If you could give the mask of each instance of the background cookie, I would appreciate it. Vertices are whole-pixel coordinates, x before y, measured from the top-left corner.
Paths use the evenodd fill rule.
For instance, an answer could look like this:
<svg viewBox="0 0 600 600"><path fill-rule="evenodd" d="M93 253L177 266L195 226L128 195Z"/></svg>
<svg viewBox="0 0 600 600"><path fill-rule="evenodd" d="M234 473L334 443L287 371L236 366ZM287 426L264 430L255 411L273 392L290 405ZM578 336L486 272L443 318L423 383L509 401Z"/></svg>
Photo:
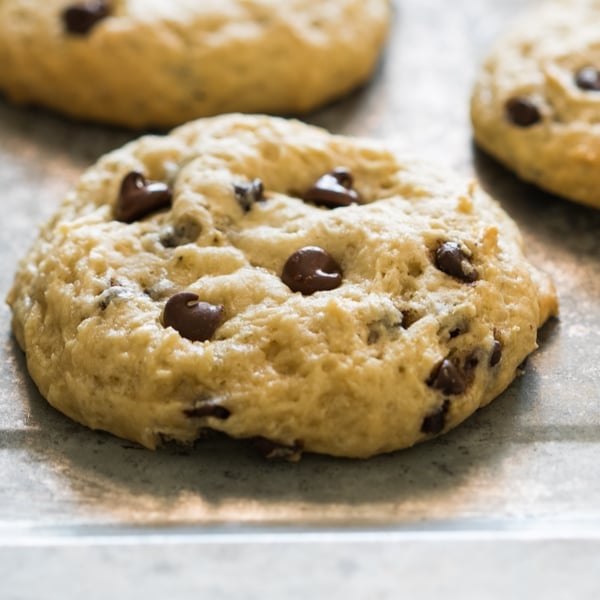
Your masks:
<svg viewBox="0 0 600 600"><path fill-rule="evenodd" d="M362 458L410 445L451 428L499 394L512 380L522 360L536 348L536 328L558 309L551 282L524 260L518 230L504 212L474 185L401 158L374 143L329 135L324 130L275 118L233 115L191 122L166 137L146 136L103 158L82 177L22 263L9 298L14 313L14 333L26 353L30 373L48 402L82 423L155 447L165 438L191 442L209 427L236 437L257 439L265 455L295 458L303 450Z"/></svg>
<svg viewBox="0 0 600 600"><path fill-rule="evenodd" d="M201 116L233 111L283 113L302 113L345 93L367 79L374 66L387 33L390 10L389 0L336 0L331 2L290 0L285 2L226 0L195 2L180 0L157 2L110 0L25 2L21 0L6 0L0 3L0 87L13 101L38 103L77 117L134 127L174 125Z"/></svg>
<svg viewBox="0 0 600 600"><path fill-rule="evenodd" d="M600 2L592 0L557 0L545 4L526 15L497 45L485 62L474 89L471 110L476 141L487 151L521 176L547 190L595 207L600 207L600 27Z"/></svg>

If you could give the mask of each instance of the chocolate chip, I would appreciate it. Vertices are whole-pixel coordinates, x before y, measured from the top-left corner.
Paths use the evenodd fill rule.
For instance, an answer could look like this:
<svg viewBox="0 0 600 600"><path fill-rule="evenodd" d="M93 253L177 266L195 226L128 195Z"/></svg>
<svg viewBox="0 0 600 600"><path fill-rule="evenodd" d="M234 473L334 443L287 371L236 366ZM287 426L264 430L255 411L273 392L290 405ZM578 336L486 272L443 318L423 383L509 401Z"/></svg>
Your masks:
<svg viewBox="0 0 600 600"><path fill-rule="evenodd" d="M368 334L367 339L367 343L368 345L372 345L379 341L381 334L379 330L375 328L370 328Z"/></svg>
<svg viewBox="0 0 600 600"><path fill-rule="evenodd" d="M167 226L160 231L159 238L162 245L166 248L173 248L193 242L197 239L201 231L201 225L192 220L187 220L176 224Z"/></svg>
<svg viewBox="0 0 600 600"><path fill-rule="evenodd" d="M575 84L581 89L585 91L600 91L600 71L594 67L588 66L578 70L575 76Z"/></svg>
<svg viewBox="0 0 600 600"><path fill-rule="evenodd" d="M542 118L541 112L533 102L533 101L526 97L516 97L508 100L505 105L506 114L509 120L515 125L519 127L529 127L540 122Z"/></svg>
<svg viewBox="0 0 600 600"><path fill-rule="evenodd" d="M245 212L248 212L252 207L254 203L264 199L264 187L262 181L258 178L251 181L253 182L238 184L234 184L234 189L237 201Z"/></svg>
<svg viewBox="0 0 600 600"><path fill-rule="evenodd" d="M398 330L403 326L403 315L399 312L394 312L385 315L383 318L369 323L368 326L367 345L371 345L376 343L384 336L388 339L396 339L398 335Z"/></svg>
<svg viewBox="0 0 600 600"><path fill-rule="evenodd" d="M105 311L113 301L118 298L129 298L133 295L125 287L117 285L113 285L102 292L99 297L99 307L101 311Z"/></svg>
<svg viewBox="0 0 600 600"><path fill-rule="evenodd" d="M289 446L278 443L263 437L256 437L251 440L254 447L263 457L269 460L277 460L296 461L300 459L304 446L303 442L300 440L296 440L292 446Z"/></svg>
<svg viewBox="0 0 600 600"><path fill-rule="evenodd" d="M421 428L421 433L437 435L444 429L445 425L446 416L450 407L450 400L446 399L440 409L434 413L424 418Z"/></svg>
<svg viewBox="0 0 600 600"><path fill-rule="evenodd" d="M353 184L353 177L349 170L343 167L338 167L331 172L326 174L319 178L315 184L308 190L304 193L303 200L322 206L329 208L335 208L347 206L361 202L358 193L352 188Z"/></svg>
<svg viewBox="0 0 600 600"><path fill-rule="evenodd" d="M79 35L86 35L97 23L110 15L110 6L108 2L99 0L72 4L63 10L62 17L65 29L69 33Z"/></svg>
<svg viewBox="0 0 600 600"><path fill-rule="evenodd" d="M167 301L163 313L163 323L165 327L172 327L179 332L181 336L193 341L205 341L211 338L221 323L224 309L222 305L214 305L204 302L198 302L199 298L196 294L188 292L181 292L173 296Z"/></svg>
<svg viewBox="0 0 600 600"><path fill-rule="evenodd" d="M167 185L161 182L147 181L141 173L134 171L126 175L122 182L118 199L114 209L114 215L116 219L123 222L130 223L155 211L171 205L172 195L171 191Z"/></svg>
<svg viewBox="0 0 600 600"><path fill-rule="evenodd" d="M420 312L414 309L409 309L402 310L402 321L401 325L404 329L408 329L422 318L424 317Z"/></svg>
<svg viewBox="0 0 600 600"><path fill-rule="evenodd" d="M437 250L435 254L435 264L438 269L445 273L463 281L471 283L478 279L478 273L471 263L470 260L461 248L455 242L444 242Z"/></svg>
<svg viewBox="0 0 600 600"><path fill-rule="evenodd" d="M222 420L226 420L232 413L226 408L213 402L205 402L191 409L185 409L183 412L186 417L193 418L213 417Z"/></svg>
<svg viewBox="0 0 600 600"><path fill-rule="evenodd" d="M464 393L467 384L464 376L456 365L450 359L446 358L434 368L426 384L433 388L440 390L447 395L452 395Z"/></svg>
<svg viewBox="0 0 600 600"><path fill-rule="evenodd" d="M318 291L332 290L340 286L342 281L342 272L341 268L328 252L317 246L308 246L300 249L292 254L285 263L281 277L282 281L294 292L300 292L305 295L310 295Z"/></svg>
<svg viewBox="0 0 600 600"><path fill-rule="evenodd" d="M477 355L478 353L477 351L473 351L466 359L464 363L464 368L467 373L469 373L476 369L479 364L479 359Z"/></svg>
<svg viewBox="0 0 600 600"><path fill-rule="evenodd" d="M503 345L501 341L496 339L493 343L492 350L489 363L491 367L495 366L501 361L502 355Z"/></svg>

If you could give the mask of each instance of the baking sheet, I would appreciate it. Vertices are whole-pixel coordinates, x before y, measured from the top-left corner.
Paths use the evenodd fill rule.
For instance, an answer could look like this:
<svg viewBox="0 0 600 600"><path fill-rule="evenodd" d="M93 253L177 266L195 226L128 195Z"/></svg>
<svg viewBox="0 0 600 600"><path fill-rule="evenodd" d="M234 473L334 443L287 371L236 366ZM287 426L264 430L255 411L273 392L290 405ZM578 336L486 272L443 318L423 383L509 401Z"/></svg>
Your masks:
<svg viewBox="0 0 600 600"><path fill-rule="evenodd" d="M379 137L477 178L521 225L530 257L553 275L561 299L561 317L540 331L541 349L528 360L526 371L499 399L444 437L408 450L362 462L306 455L299 464L266 463L243 445L220 439L204 441L191 451L171 446L153 453L103 433L93 432L73 423L45 404L28 378L22 355L10 334L10 311L3 303L0 308L0 598L71 597L60 585L47 589L46 582L60 576L59 556L80 566L70 573L73 582L87 568L88 587L70 587L71 595L85 590L88 598L100 597L112 585L131 591L140 574L160 573L159 563L172 575L189 574L169 582L184 595L190 584L188 558L198 554L204 565L202 582L214 586L212 598L228 597L243 585L246 593L266 588L260 571L289 560L308 569L332 563L322 575L323 590L352 576L362 584L347 589L346 597L354 597L368 579L377 577L378 598L394 597L399 577L417 597L432 597L443 590L429 582L430 560L445 561L447 582L461 572L452 568L453 542L462 543L462 556L477 568L483 586L487 566L511 555L528 578L554 597L559 588L555 572L576 562L582 573L574 578L578 598L598 597L600 590L592 567L600 561L600 342L600 213L549 195L523 183L473 147L468 122L468 96L478 63L498 32L532 1L398 0L392 36L380 68L369 87L305 119L340 133ZM0 99L0 176L3 210L0 244L0 297L6 297L17 261L35 237L37 224L49 216L85 167L102 154L139 135L133 132L77 123L43 111L16 108ZM537 554L538 563L527 569L531 538L559 540L549 555ZM237 576L229 579L217 564L221 552L236 554ZM273 598L286 588L286 570L269 578ZM373 557L389 561L393 555L395 567L385 570ZM290 581L288 597L307 592ZM159 597L162 587L148 587L146 598ZM480 597L474 584L462 597ZM364 552L370 558L350 560L350 554ZM185 547L186 560L176 558L178 547Z"/></svg>

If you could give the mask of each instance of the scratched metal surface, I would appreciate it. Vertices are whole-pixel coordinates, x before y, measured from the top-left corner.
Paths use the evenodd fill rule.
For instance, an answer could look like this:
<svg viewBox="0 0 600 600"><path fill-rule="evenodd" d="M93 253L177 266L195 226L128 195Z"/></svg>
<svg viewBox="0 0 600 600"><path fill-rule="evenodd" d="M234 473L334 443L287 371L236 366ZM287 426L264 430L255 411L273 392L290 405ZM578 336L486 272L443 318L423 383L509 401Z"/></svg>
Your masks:
<svg viewBox="0 0 600 600"><path fill-rule="evenodd" d="M405 451L363 462L307 456L298 464L267 464L241 445L221 440L206 441L190 452L172 447L153 453L76 425L46 405L27 376L22 355L11 336L9 309L0 304L0 598L65 598L64 564L75 564L73 594L85 591L87 598L101 598L108 588L123 593L144 590L146 599L165 594L167 589L186 597L189 590L212 590L211 598L232 597L243 583L246 598L268 590L267 597L299 597L311 589L309 580L292 586L293 574L285 568L266 585L259 573L270 566L295 564L315 572L312 583L323 591L350 577L360 583L345 590L346 597L360 597L366 581L376 581L377 598L395 597L397 579L416 597L429 597L461 588L453 542L462 544L461 556L473 566L472 584L461 597L491 597L496 588L488 584L498 562L547 591L547 597L559 597L559 571L570 566L577 575L579 598L599 597L594 568L600 562L600 323L600 212L575 205L528 187L473 147L468 122L468 95L478 62L498 32L530 1L458 0L450 6L443 0L406 0L398 2L391 40L381 67L369 87L307 119L337 132L388 138L420 154L476 177L521 225L530 255L554 277L561 299L562 317L541 330L541 348L528 362L526 372L503 396L443 438ZM50 215L64 193L94 159L138 135L131 132L75 123L46 112L15 108L0 99L0 184L3 211L0 244L0 296L7 296L16 262L34 238L37 224ZM201 581L184 577L192 556L204 560ZM532 538L555 542L547 554L537 550L531 564ZM236 577L228 576L219 556L236 556ZM428 577L432 559L444 574L445 587ZM497 597L524 598L504 580ZM156 588L148 584L158 572L164 580ZM186 560L178 559L178 547L186 547ZM367 548L364 561L356 557Z"/></svg>

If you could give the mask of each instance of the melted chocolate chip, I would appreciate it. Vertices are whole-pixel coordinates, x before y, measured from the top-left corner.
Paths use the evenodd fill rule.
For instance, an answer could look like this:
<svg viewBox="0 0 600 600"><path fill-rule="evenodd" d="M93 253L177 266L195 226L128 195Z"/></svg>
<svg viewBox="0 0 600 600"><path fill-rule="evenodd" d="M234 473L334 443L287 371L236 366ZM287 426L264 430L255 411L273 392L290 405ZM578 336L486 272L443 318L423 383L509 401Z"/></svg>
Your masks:
<svg viewBox="0 0 600 600"><path fill-rule="evenodd" d="M594 67L588 66L579 70L575 75L575 84L581 89L585 91L600 91L600 71Z"/></svg>
<svg viewBox="0 0 600 600"><path fill-rule="evenodd" d="M264 187L262 181L259 179L254 179L252 182L239 184L234 184L234 189L237 201L245 212L249 211L255 203L264 199Z"/></svg>
<svg viewBox="0 0 600 600"><path fill-rule="evenodd" d="M200 302L196 294L188 292L181 292L173 296L167 301L163 313L163 323L165 327L172 327L179 332L181 336L193 341L205 341L211 338L221 323L223 316L223 305L216 306L205 302Z"/></svg>
<svg viewBox="0 0 600 600"><path fill-rule="evenodd" d="M526 97L516 97L508 100L505 105L506 114L509 120L515 125L519 127L530 127L540 122L542 118L541 112L533 102L533 101Z"/></svg>
<svg viewBox="0 0 600 600"><path fill-rule="evenodd" d="M491 367L495 366L501 361L502 355L503 345L501 341L496 339L492 346L492 350L489 363Z"/></svg>
<svg viewBox="0 0 600 600"><path fill-rule="evenodd" d="M435 254L435 264L438 269L445 273L463 281L470 283L478 280L478 273L463 250L455 242L444 242L437 250Z"/></svg>
<svg viewBox="0 0 600 600"><path fill-rule="evenodd" d="M116 219L123 222L130 223L162 208L170 206L172 199L172 195L171 191L167 185L161 182L147 181L141 173L134 171L126 175L122 182L118 199L114 209L114 215Z"/></svg>
<svg viewBox="0 0 600 600"><path fill-rule="evenodd" d="M318 291L332 290L340 286L342 281L342 272L341 268L328 252L317 246L308 246L300 249L291 255L285 263L281 277L282 281L294 292L300 292L305 295L310 295Z"/></svg>
<svg viewBox="0 0 600 600"><path fill-rule="evenodd" d="M186 417L193 418L213 417L222 420L226 420L232 413L226 408L218 404L211 402L207 402L190 409L185 409L183 412Z"/></svg>
<svg viewBox="0 0 600 600"><path fill-rule="evenodd" d="M326 174L319 178L315 184L308 190L304 193L303 200L332 209L349 205L359 203L360 199L358 193L352 188L353 184L353 177L349 170L343 167L338 167L331 172Z"/></svg>
<svg viewBox="0 0 600 600"><path fill-rule="evenodd" d="M434 368L426 384L435 389L440 390L447 395L452 395L461 394L465 391L467 384L464 375L454 363L450 359L446 358Z"/></svg>
<svg viewBox="0 0 600 600"><path fill-rule="evenodd" d="M450 407L450 400L446 399L438 411L424 418L421 428L422 433L435 435L440 433L445 427L446 416Z"/></svg>
<svg viewBox="0 0 600 600"><path fill-rule="evenodd" d="M110 6L108 2L100 0L91 1L73 4L69 6L63 11L62 16L65 29L68 33L79 35L86 35L97 23L110 15Z"/></svg>
<svg viewBox="0 0 600 600"><path fill-rule="evenodd" d="M251 440L255 449L265 458L269 460L277 460L296 461L300 459L304 446L303 442L300 440L296 440L292 446L289 446L278 443L263 437L256 437Z"/></svg>

